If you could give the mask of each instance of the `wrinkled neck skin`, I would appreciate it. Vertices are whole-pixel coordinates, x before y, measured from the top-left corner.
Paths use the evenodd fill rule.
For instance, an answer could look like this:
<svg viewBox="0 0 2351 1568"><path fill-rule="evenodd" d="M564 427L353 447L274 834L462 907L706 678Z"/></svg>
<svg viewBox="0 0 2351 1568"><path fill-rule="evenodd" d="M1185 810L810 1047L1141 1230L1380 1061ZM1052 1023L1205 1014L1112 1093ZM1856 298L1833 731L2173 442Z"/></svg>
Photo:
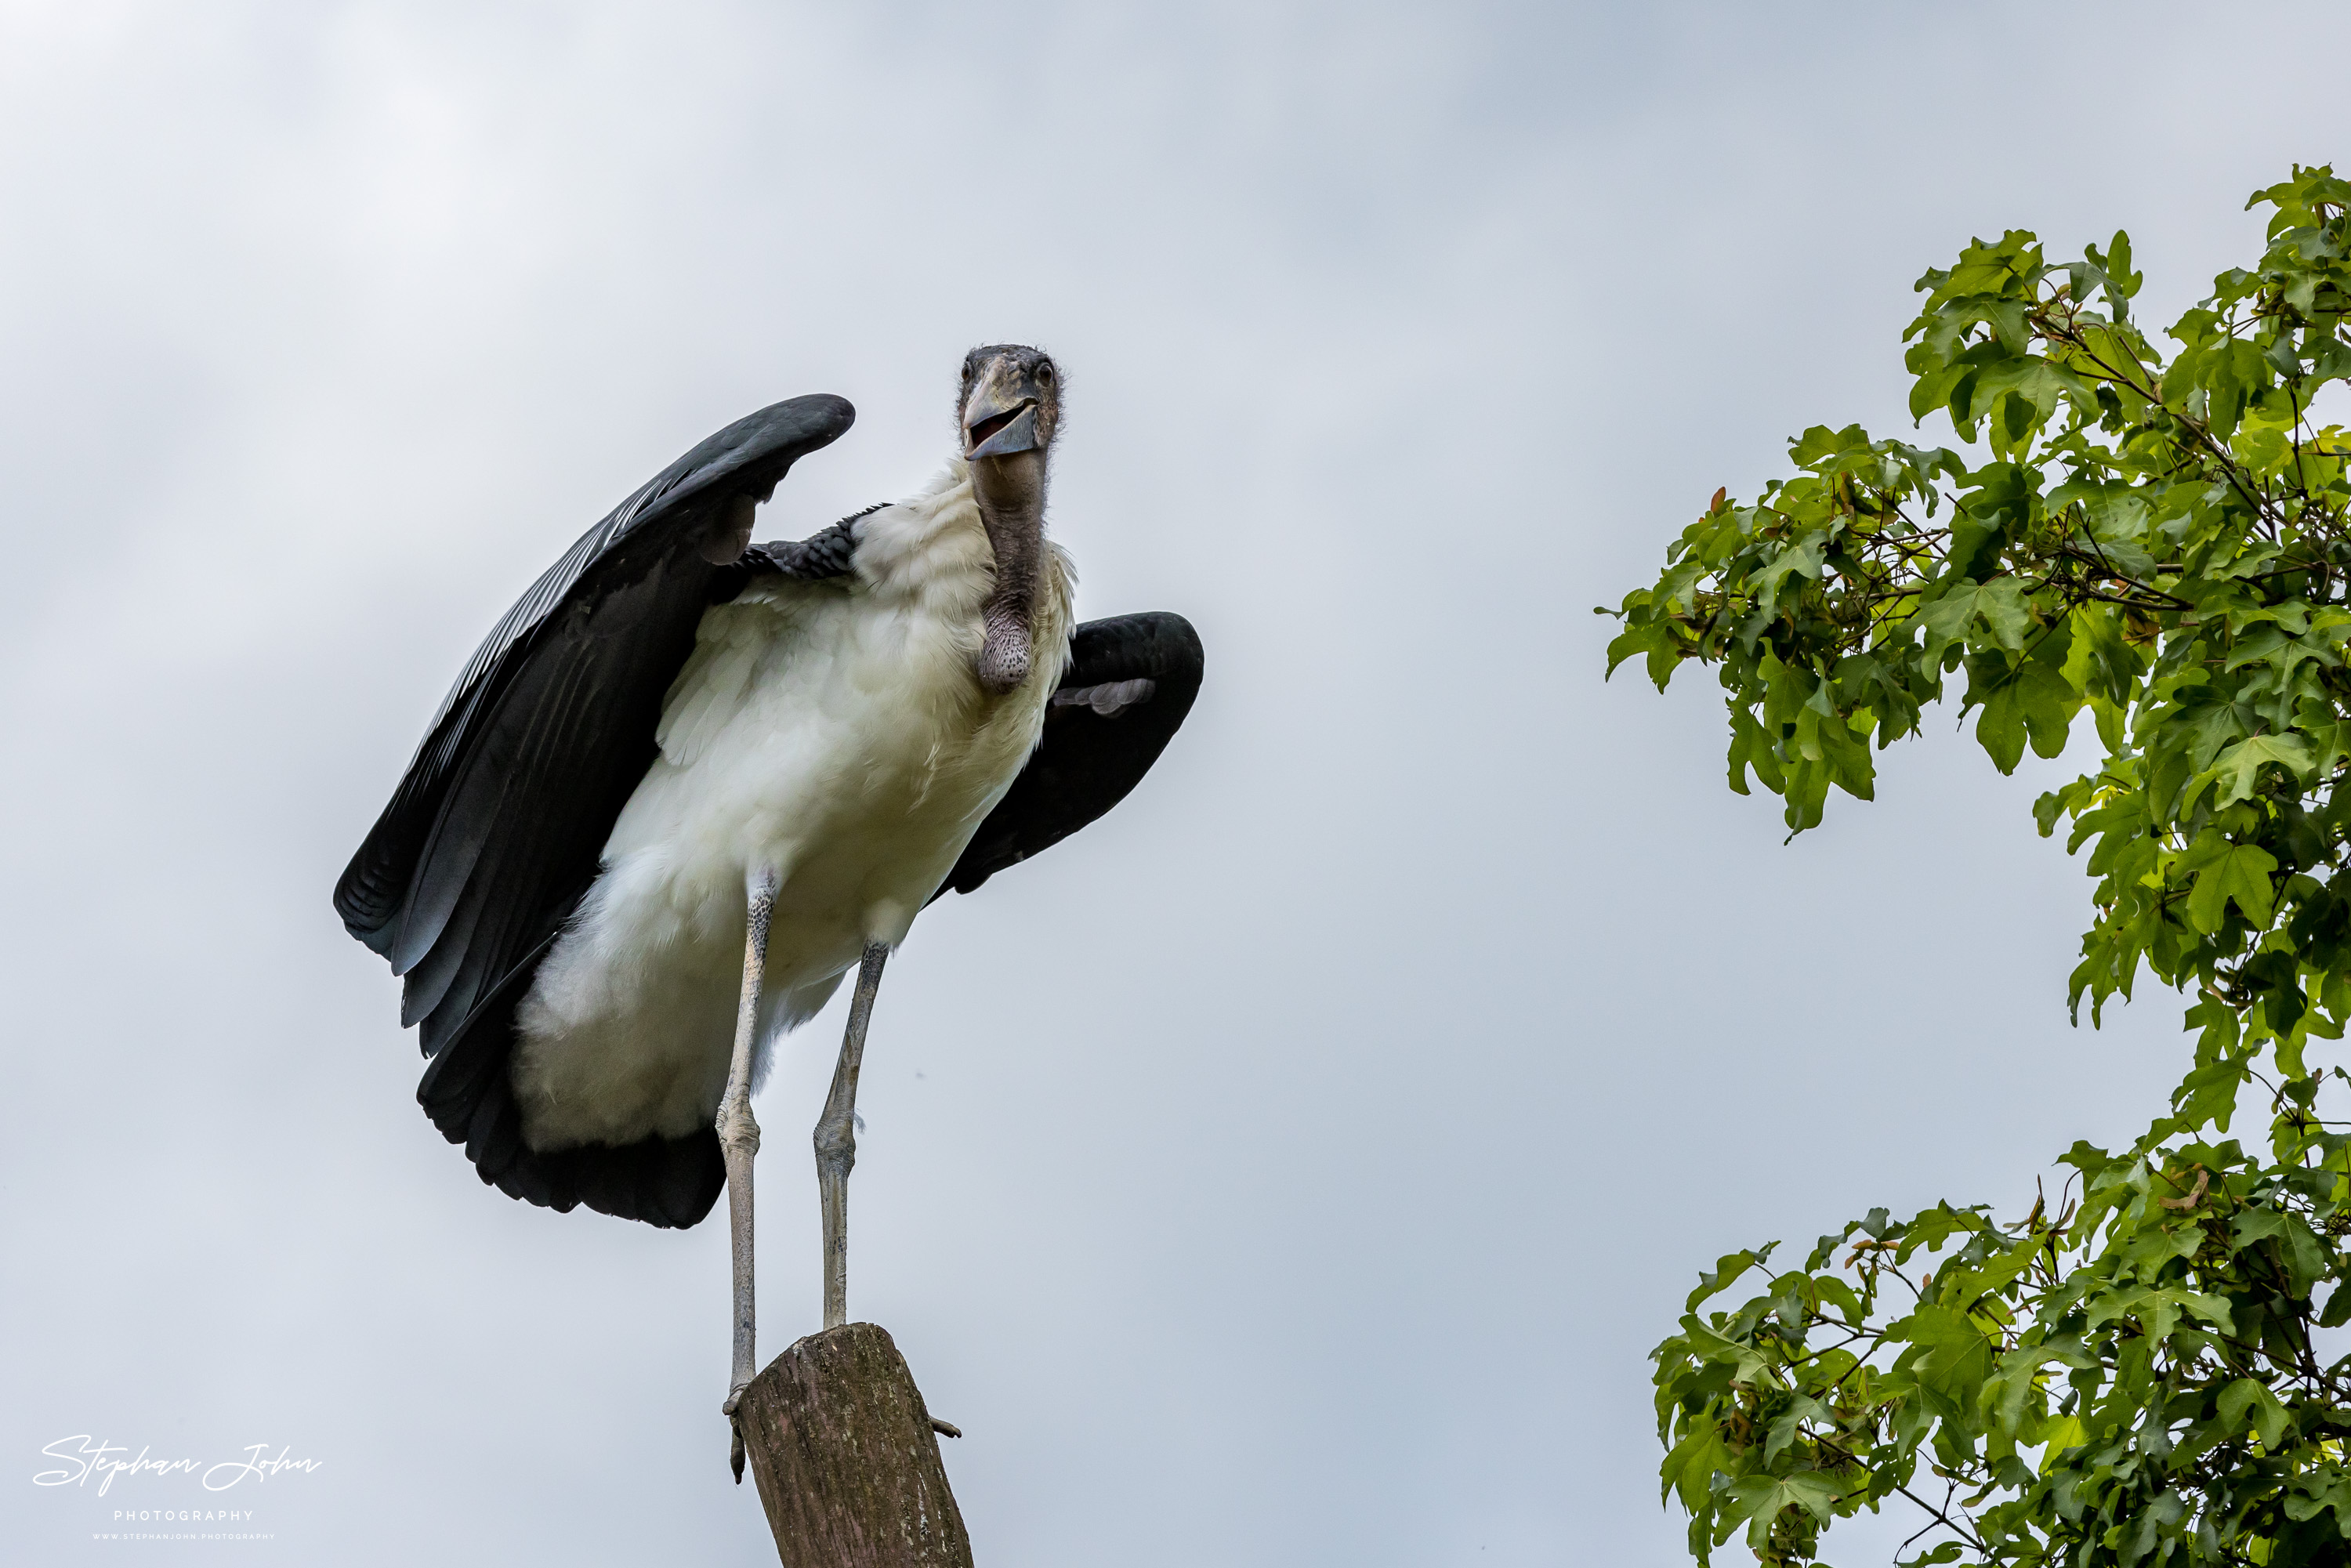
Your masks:
<svg viewBox="0 0 2351 1568"><path fill-rule="evenodd" d="M1007 455L976 459L970 464L976 500L996 559L996 587L982 610L985 638L976 669L984 688L1000 696L1023 684L1032 668L1032 629L1034 601L1043 546L1042 525L1046 482L1045 454L1033 449Z"/></svg>

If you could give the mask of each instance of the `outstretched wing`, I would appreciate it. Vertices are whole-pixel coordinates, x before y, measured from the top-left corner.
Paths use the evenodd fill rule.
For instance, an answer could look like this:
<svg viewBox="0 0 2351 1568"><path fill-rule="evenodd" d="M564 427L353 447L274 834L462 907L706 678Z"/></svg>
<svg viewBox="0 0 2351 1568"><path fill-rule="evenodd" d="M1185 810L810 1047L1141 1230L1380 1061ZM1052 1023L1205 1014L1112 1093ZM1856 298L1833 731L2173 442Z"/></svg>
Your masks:
<svg viewBox="0 0 2351 1568"><path fill-rule="evenodd" d="M591 883L614 821L654 758L661 701L690 653L703 611L738 593L757 570L794 570L794 547L743 549L751 514L799 457L836 439L855 417L845 399L819 394L776 403L728 426L688 452L586 533L507 613L458 678L392 798L338 883L334 905L350 931L405 976L402 1024L419 1023L428 1068L418 1098L447 1138L465 1144L482 1177L515 1196L564 1210L579 1204L661 1225L691 1225L708 1210L724 1181L716 1134L540 1156L524 1146L505 1071L515 1009L560 926Z"/></svg>
<svg viewBox="0 0 2351 1568"><path fill-rule="evenodd" d="M1082 623L1072 635L1072 662L1049 707L1041 741L1005 798L983 822L939 891L973 892L998 872L1036 854L1104 815L1136 786L1180 727L1198 691L1203 673L1203 647L1187 620L1170 612L1150 612Z"/></svg>

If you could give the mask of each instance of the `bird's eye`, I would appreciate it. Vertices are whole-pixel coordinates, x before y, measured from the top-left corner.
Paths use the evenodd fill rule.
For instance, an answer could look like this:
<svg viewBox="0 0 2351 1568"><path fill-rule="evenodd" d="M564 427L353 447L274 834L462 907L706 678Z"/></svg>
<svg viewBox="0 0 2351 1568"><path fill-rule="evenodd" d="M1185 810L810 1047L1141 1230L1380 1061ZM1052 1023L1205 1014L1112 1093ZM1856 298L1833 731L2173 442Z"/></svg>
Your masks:
<svg viewBox="0 0 2351 1568"><path fill-rule="evenodd" d="M1043 362L1039 366L1037 373L1039 379L1041 382L1050 383L1054 380L1054 368L1050 362Z"/></svg>

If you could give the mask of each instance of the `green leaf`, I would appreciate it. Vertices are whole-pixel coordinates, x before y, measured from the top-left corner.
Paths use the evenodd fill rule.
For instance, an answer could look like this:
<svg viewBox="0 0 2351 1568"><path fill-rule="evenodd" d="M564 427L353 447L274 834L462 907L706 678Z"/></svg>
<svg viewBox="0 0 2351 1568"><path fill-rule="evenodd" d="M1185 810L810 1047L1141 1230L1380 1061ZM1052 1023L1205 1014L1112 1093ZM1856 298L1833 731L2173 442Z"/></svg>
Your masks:
<svg viewBox="0 0 2351 1568"><path fill-rule="evenodd" d="M2211 805L2216 810L2252 797L2257 790L2260 768L2267 764L2282 768L2291 778L2308 772L2315 760L2312 746L2303 737L2288 735L2258 735L2232 744L2220 752L2214 766L2219 789Z"/></svg>
<svg viewBox="0 0 2351 1568"><path fill-rule="evenodd" d="M2003 774L2013 772L2028 739L2035 754L2051 758L2062 754L2069 738L2072 721L2084 700L2063 673L2067 649L2064 641L2047 640L2022 665L2011 668L1999 653L1974 654L1968 662L1970 682L1965 703L1982 706L1975 736Z"/></svg>
<svg viewBox="0 0 2351 1568"><path fill-rule="evenodd" d="M2265 1448L2274 1448L2284 1436L2290 1418L2273 1392L2266 1385L2251 1378L2238 1378L2228 1385L2218 1400L2219 1412L2226 1427L2237 1431L2244 1431L2248 1408L2252 1412L2252 1425Z"/></svg>
<svg viewBox="0 0 2351 1568"><path fill-rule="evenodd" d="M2032 621L2022 586L2014 578L2001 578L1983 584L1962 580L1917 611L1917 623L1927 631L1927 651L1930 657L1949 643L1969 642L1980 624L1995 645L2011 651L2021 649Z"/></svg>
<svg viewBox="0 0 2351 1568"><path fill-rule="evenodd" d="M2220 929L2228 902L2234 902L2255 929L2267 928L2273 916L2273 876L2279 863L2270 852L2253 844L2229 845L2198 873L2186 905L2189 921L2197 929L2209 935Z"/></svg>
<svg viewBox="0 0 2351 1568"><path fill-rule="evenodd" d="M1809 1471L1782 1476L1766 1474L1745 1477L1730 1485L1729 1495L1735 1504L1735 1517L1751 1518L1759 1524L1769 1524L1784 1508L1802 1507L1820 1523L1829 1523L1841 1490L1829 1477Z"/></svg>
<svg viewBox="0 0 2351 1568"><path fill-rule="evenodd" d="M2012 577L2001 577L1987 583L1976 592L1976 609L1999 647L2012 651L2021 650L2032 623L2022 584Z"/></svg>
<svg viewBox="0 0 2351 1568"><path fill-rule="evenodd" d="M2078 1416L2067 1416L2058 1419L2043 1436L2043 1457L2039 1472L2045 1476L2057 1467L2067 1449L2080 1448L2088 1441L2087 1429Z"/></svg>
<svg viewBox="0 0 2351 1568"><path fill-rule="evenodd" d="M1704 1301L1728 1289L1750 1270L1764 1263L1778 1244L1772 1243L1760 1249L1745 1249L1719 1258L1715 1270L1699 1271L1698 1286L1687 1296L1685 1312L1694 1312Z"/></svg>
<svg viewBox="0 0 2351 1568"><path fill-rule="evenodd" d="M2226 1333L2233 1327L2230 1304L2219 1298L2179 1287L2127 1289L2092 1302L2088 1321L2093 1328L2137 1316L2143 1323L2148 1339L2158 1343L2168 1339L2185 1317L2214 1323Z"/></svg>
<svg viewBox="0 0 2351 1568"><path fill-rule="evenodd" d="M1963 642L1974 620L1980 587L1971 581L1960 581L1930 603L1922 604L1917 613L1917 622L1926 632L1925 653L1931 659L1950 643Z"/></svg>
<svg viewBox="0 0 2351 1568"><path fill-rule="evenodd" d="M1823 574L1827 543L1825 537L1814 535L1777 554L1750 581L1761 609L1768 614L1774 610L1785 579L1792 573L1817 580Z"/></svg>
<svg viewBox="0 0 2351 1568"><path fill-rule="evenodd" d="M1922 1385L1943 1393L1956 1404L1969 1405L1991 1373L1995 1344L1966 1312L1932 1304L1919 1307L1906 1322L1907 1339L1918 1353L1912 1357L1911 1370Z"/></svg>
<svg viewBox="0 0 2351 1568"><path fill-rule="evenodd" d="M1663 1495L1677 1497L1686 1510L1697 1514L1707 1503L1714 1472L1730 1469L1731 1459L1715 1422L1705 1416L1694 1416L1690 1428L1670 1450L1660 1469Z"/></svg>

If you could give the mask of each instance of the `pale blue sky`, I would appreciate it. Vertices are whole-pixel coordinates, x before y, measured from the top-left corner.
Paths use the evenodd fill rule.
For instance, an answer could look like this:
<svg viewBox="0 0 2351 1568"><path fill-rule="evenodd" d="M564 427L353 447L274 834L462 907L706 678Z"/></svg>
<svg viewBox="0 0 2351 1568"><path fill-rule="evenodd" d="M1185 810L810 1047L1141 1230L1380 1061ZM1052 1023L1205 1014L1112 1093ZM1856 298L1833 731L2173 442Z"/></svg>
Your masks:
<svg viewBox="0 0 2351 1568"><path fill-rule="evenodd" d="M1751 492L1808 423L1906 427L1897 340L1916 277L1975 234L2028 225L2067 249L2127 224L2161 318L2260 243L2245 193L2341 147L2339 8L2272 9L2259 47L2207 7L940 6L0 4L0 1556L33 1563L116 1561L111 1510L204 1502L181 1477L36 1490L40 1447L74 1432L210 1458L266 1440L324 1462L236 1496L275 1543L152 1548L182 1561L387 1563L768 1560L764 1524L725 1474L726 1239L524 1208L485 1188L420 1114L392 979L336 925L326 895L455 670L506 603L590 520L708 430L783 395L843 392L862 421L779 490L760 536L796 535L914 485L945 455L952 367L975 341L1045 343L1073 386L1050 527L1080 561L1083 612L1180 609L1207 640L1210 674L1188 728L1145 786L1100 827L923 920L889 976L867 1061L852 1309L895 1333L935 1408L968 1433L946 1460L984 1564L1673 1564L1683 1525L1656 1506L1646 1354L1717 1253L1938 1197L2013 1203L2072 1139L2127 1137L2185 1050L2161 995L2098 1035L2067 1030L2062 995L2087 888L2026 810L2052 771L2004 781L1947 726L1887 760L1881 800L1785 848L1772 803L1728 794L1710 685L1600 684L1601 620L1719 484ZM837 1009L796 1039L762 1102L762 1357L816 1324L815 1207L804 1142L836 1040ZM1878 1562L1904 1528L1853 1531L1835 1561Z"/></svg>

